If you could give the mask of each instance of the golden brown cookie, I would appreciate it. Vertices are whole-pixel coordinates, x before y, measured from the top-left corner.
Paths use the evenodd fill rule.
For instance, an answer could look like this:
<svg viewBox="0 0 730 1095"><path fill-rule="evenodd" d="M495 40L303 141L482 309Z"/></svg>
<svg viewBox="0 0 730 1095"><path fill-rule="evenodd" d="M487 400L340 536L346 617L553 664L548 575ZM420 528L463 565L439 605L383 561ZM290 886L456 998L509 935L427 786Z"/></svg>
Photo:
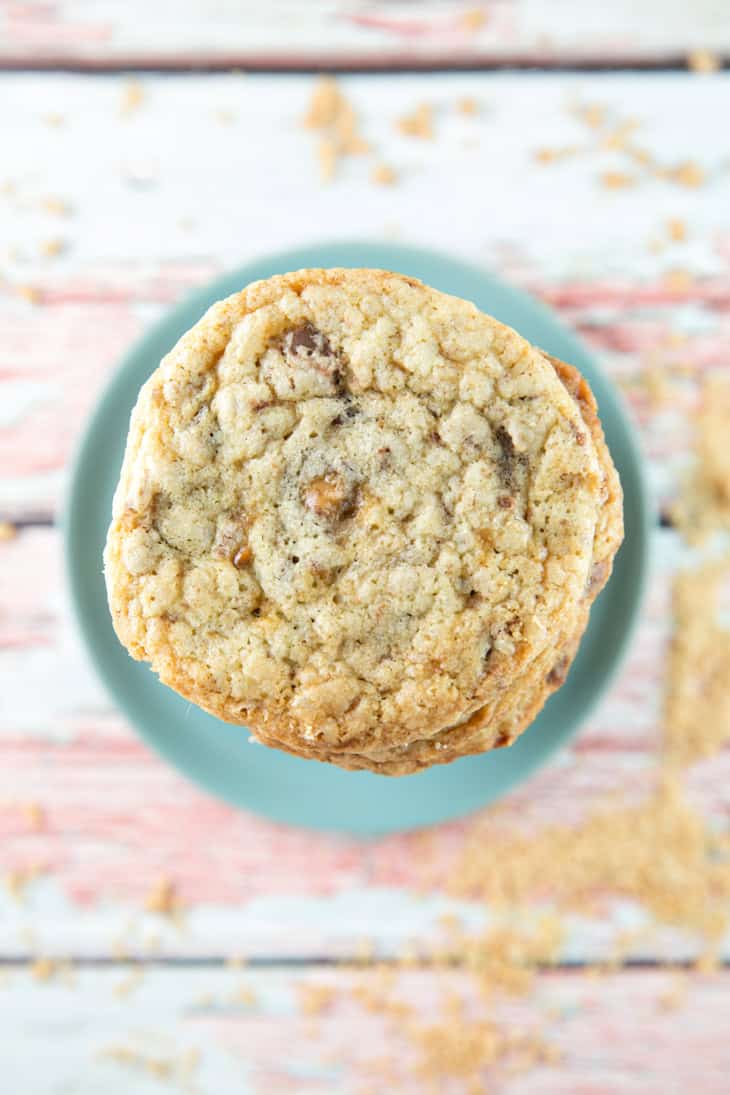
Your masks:
<svg viewBox="0 0 730 1095"><path fill-rule="evenodd" d="M607 579L622 533L620 489L589 389L576 370L550 358L471 304L435 291L412 279L380 270L306 270L256 283L212 308L174 348L143 388L134 411L104 559L109 599L117 635L134 657L148 660L164 682L214 715L245 726L263 743L347 767L398 774L509 743L524 729L567 672L594 597Z"/></svg>

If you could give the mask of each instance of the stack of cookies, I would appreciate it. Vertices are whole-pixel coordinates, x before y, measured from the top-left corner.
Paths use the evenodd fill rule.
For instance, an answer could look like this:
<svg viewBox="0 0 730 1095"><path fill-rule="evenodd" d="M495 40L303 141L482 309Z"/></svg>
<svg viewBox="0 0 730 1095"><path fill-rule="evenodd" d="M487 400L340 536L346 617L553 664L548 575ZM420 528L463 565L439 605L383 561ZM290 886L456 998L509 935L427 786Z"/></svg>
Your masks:
<svg viewBox="0 0 730 1095"><path fill-rule="evenodd" d="M575 369L542 352L468 302L442 294L408 277L381 270L306 270L258 282L215 306L182 338L142 389L133 416L104 559L109 599L116 632L133 657L149 661L163 682L220 719L240 724L264 744L347 768L397 775L511 744L568 674L594 599L608 578L622 535L621 492L589 388Z"/></svg>

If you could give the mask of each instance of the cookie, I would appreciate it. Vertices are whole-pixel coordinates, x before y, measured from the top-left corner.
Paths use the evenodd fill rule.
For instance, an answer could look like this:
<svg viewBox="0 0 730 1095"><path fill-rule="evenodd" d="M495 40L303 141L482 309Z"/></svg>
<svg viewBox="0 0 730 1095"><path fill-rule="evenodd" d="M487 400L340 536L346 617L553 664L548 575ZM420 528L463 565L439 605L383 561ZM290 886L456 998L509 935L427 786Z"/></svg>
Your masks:
<svg viewBox="0 0 730 1095"><path fill-rule="evenodd" d="M105 553L105 572L111 612L119 638L135 658L148 660L162 681L215 716L244 725L264 744L347 767L399 774L507 744L521 732L565 676L587 620L589 605L607 579L622 533L620 486L604 441L592 394L576 370L549 357L471 304L384 270L306 270L256 283L213 307L168 355L143 388L134 411Z"/></svg>

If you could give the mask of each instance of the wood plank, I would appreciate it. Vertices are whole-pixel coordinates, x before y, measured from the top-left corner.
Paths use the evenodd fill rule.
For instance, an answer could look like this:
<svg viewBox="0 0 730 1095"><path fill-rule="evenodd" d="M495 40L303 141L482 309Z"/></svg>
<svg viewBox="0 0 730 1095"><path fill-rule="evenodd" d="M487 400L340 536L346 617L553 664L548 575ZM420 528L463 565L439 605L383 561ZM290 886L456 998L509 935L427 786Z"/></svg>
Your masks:
<svg viewBox="0 0 730 1095"><path fill-rule="evenodd" d="M464 76L354 79L343 81L380 156L400 172L395 188L376 188L368 181L372 161L349 161L329 188L318 182L312 135L298 127L312 80L226 77L146 79L139 111L121 116L125 80L58 76L0 77L0 123L13 149L9 189L0 193L0 235L16 250L4 256L0 298L0 512L29 522L57 512L67 462L82 419L125 346L185 291L243 259L321 235L400 238L432 245L492 267L540 294L594 345L603 364L627 392L644 440L655 499L670 495L688 451L687 413L695 396L693 380L671 385L667 402L654 406L634 380L638 369L688 366L694 379L726 366L730 334L730 268L722 149L717 144L713 110L730 95L730 79L560 77ZM230 810L197 792L137 743L104 696L72 634L62 594L59 533L31 526L0 548L0 872L24 872L40 864L50 876L30 885L25 907L6 895L1 902L0 954L109 954L116 943L140 954L159 949L163 954L352 955L361 936L371 937L383 954L395 954L408 938L439 939L439 916L455 911L478 924L485 909L436 895L419 900L421 845L416 837L361 843L294 832ZM668 579L682 557L672 532L655 533L655 576L641 631L624 673L569 752L516 795L495 827L495 837L524 819L536 826L578 817L619 786L640 793L648 784L659 734L663 647L668 633ZM707 184L696 188L642 176L637 185L616 190L600 184L601 173L626 166L574 112L575 102L606 104L609 132L631 112L642 121L641 140L665 166L692 159L706 172ZM615 901L598 915L571 918L565 955L578 958L610 955L617 936L643 922L640 909ZM728 753L692 771L691 792L705 815L723 826L728 816ZM436 102L437 139L431 144L397 135L394 119L423 99ZM161 878L174 882L189 910L183 930L142 908ZM682 956L696 953L697 941L666 930L636 953ZM430 852L440 864L461 845L464 825L442 831ZM543 165L534 158L539 147L565 148L579 141L586 153ZM456 101L472 94L482 106L478 117L458 115ZM687 242L667 238L670 217L687 224ZM90 147L103 149L93 180L84 168ZM57 235L69 245L55 258L40 252ZM48 196L69 204L70 216L60 214ZM60 113L66 124L48 126L50 112Z"/></svg>
<svg viewBox="0 0 730 1095"><path fill-rule="evenodd" d="M622 63L677 63L691 50L703 47L730 53L730 28L724 5L716 0L697 0L690 9L687 5L618 0L602 10L600 19L581 0L454 0L446 5L433 0L418 5L382 0L347 2L276 0L262 7L253 0L217 0L213 10L205 0L189 0L175 5L175 19L169 19L167 7L108 0L90 7L79 0L66 0L54 5L22 5L4 0L0 6L0 60L7 65L58 64L93 67L189 65L263 67L436 65Z"/></svg>
<svg viewBox="0 0 730 1095"><path fill-rule="evenodd" d="M730 267L725 205L726 171L712 120L718 103L730 97L730 76L711 79L553 76L542 78L537 96L533 77L478 76L348 78L343 85L362 115L363 132L400 176L395 187L376 187L368 179L373 160L349 160L332 186L322 186L317 175L314 137L298 125L313 83L310 78L226 77L147 79L139 108L132 115L119 113L127 84L120 78L4 76L0 81L0 123L14 151L0 194L0 233L8 243L0 286L0 460L5 471L0 488L0 513L19 519L55 512L78 425L124 349L172 302L223 269L260 254L327 234L335 237L396 238L427 243L496 269L545 298L594 345L613 376L627 384L644 364L686 363L700 372L723 367L730 337ZM648 175L636 175L636 185L616 190L601 184L605 173L627 168L619 153L602 147L631 112L641 124L636 136L665 167L688 160L706 175L706 186L687 187ZM686 415L646 406L646 395L634 388L632 405L645 430L659 492L687 453ZM436 103L436 141L406 139L395 131L395 119L422 99ZM576 118L576 103L598 103L605 111L605 128L597 132ZM113 154L100 156L92 186L83 166L87 149L108 141ZM578 146L581 154L548 165L535 162L537 151ZM471 94L483 107L476 117L459 115L455 103ZM686 226L686 241L670 239L669 221ZM187 145L178 139L179 117L185 117ZM48 127L50 107L66 124ZM447 203L434 203L436 191L452 195ZM44 254L59 241L61 254Z"/></svg>
<svg viewBox="0 0 730 1095"><path fill-rule="evenodd" d="M384 1016L375 1003L385 992L378 972L205 969L146 969L141 977L123 968L75 970L41 983L24 971L10 971L0 994L4 1078L13 1090L51 1095L60 1091L152 1094L172 1090L203 1092L234 1090L242 1095L289 1093L360 1095L375 1091L421 1092L430 1088L422 1073L424 1030L435 1027L429 1042L435 1062L452 1059L451 1074L432 1081L439 1092L465 1092L468 1079L503 1095L557 1095L566 1091L599 1094L700 1091L705 1095L725 1095L730 1061L724 1021L730 1004L730 972L680 982L672 971L626 971L594 980L567 971L539 975L530 995L482 1001L466 975L411 971L401 974L387 998L400 1004L402 1017ZM452 1070L469 1058L464 1041L482 1034L471 1060L485 1061L487 1036L523 1036L548 1049L512 1072L505 1062L459 1075ZM458 1021L462 1032L461 1053L452 1033ZM452 1010L464 1000L464 1019Z"/></svg>
<svg viewBox="0 0 730 1095"><path fill-rule="evenodd" d="M364 937L382 954L392 955L413 939L428 948L444 937L439 918L451 912L475 928L500 912L481 901L457 899L447 893L455 861L474 822L466 820L423 833L365 842L275 825L217 802L198 791L135 740L117 722L100 734L80 721L75 739L56 743L3 734L0 747L0 870L13 884L0 898L0 954L104 955L120 944L129 953L187 954L207 957L232 953L293 956L354 955ZM607 748L583 748L592 731L590 722L578 742L481 820L489 819L489 839L499 845L516 833L558 824L575 825L619 794L641 802L653 785L656 761L651 753L624 749L606 733ZM611 955L619 937L651 924L639 905L617 893L592 910L567 914L563 957L583 960ZM730 751L694 768L689 781L690 801L712 825L725 829L730 811ZM701 945L692 933L664 927L637 939L630 952L640 957L697 955ZM186 912L180 923L144 911L146 902L161 882L170 883ZM527 916L553 908L549 897L526 903ZM13 893L26 877L31 879L19 902Z"/></svg>

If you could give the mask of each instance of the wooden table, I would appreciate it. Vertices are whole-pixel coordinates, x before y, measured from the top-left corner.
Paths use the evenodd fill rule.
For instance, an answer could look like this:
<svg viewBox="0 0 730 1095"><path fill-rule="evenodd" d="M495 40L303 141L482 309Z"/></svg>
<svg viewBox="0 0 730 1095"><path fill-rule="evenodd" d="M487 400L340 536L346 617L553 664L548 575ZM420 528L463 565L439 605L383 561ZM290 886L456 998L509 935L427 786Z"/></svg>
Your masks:
<svg viewBox="0 0 730 1095"><path fill-rule="evenodd" d="M0 514L18 534L0 543L0 867L9 880L0 897L0 1061L3 1091L27 1094L188 1090L209 1093L366 1091L367 1061L392 1051L393 1039L381 1017L339 1001L315 1019L301 1012L301 985L347 985L377 973L352 971L337 960L397 957L409 943L438 940L447 914L479 921L479 906L419 890L420 836L358 841L295 831L228 808L198 791L143 746L98 685L72 628L64 589L59 521L68 464L84 418L127 346L174 302L217 272L268 251L328 238L390 239L434 246L483 264L539 295L585 338L629 399L643 442L656 505L671 497L689 452L688 398L655 406L634 380L643 369L688 363L696 376L727 368L730 353L729 74L686 72L686 52L709 47L730 57L730 16L724 3L616 3L589 17L583 2L280 4L263 20L260 4L188 0L171 8L109 0L94 7L67 0L53 5L0 3ZM601 916L575 915L558 967L539 973L533 993L500 1005L511 1023L528 1026L540 1012L564 1059L519 1076L494 1078L490 1090L517 1092L725 1092L730 1089L730 970L694 979L682 1009L658 1008L679 964L697 954L697 939L665 928L599 981L587 980L582 966L610 957L618 937L643 920L640 908L615 900ZM638 635L619 680L569 749L509 799L507 811L541 825L572 819L614 789L641 789L651 777L660 734L670 578L687 554L676 533L656 522L651 585ZM479 68L478 72L346 74L340 82L377 154L344 160L331 184L320 182L314 135L299 124L312 89L312 75L241 70L429 65ZM690 772L692 800L723 825L730 807L730 754L725 752ZM394 120L423 102L434 105L434 140L398 134ZM609 139L637 122L634 140L667 170L658 178ZM405 996L427 1001L443 974L418 965L404 975ZM432 838L441 848L457 847L468 823L448 826ZM390 187L369 180L374 161L392 166L398 178ZM163 916L172 888L185 913ZM542 71L494 71L504 63L542 66ZM463 98L475 99L475 114L458 109Z"/></svg>

